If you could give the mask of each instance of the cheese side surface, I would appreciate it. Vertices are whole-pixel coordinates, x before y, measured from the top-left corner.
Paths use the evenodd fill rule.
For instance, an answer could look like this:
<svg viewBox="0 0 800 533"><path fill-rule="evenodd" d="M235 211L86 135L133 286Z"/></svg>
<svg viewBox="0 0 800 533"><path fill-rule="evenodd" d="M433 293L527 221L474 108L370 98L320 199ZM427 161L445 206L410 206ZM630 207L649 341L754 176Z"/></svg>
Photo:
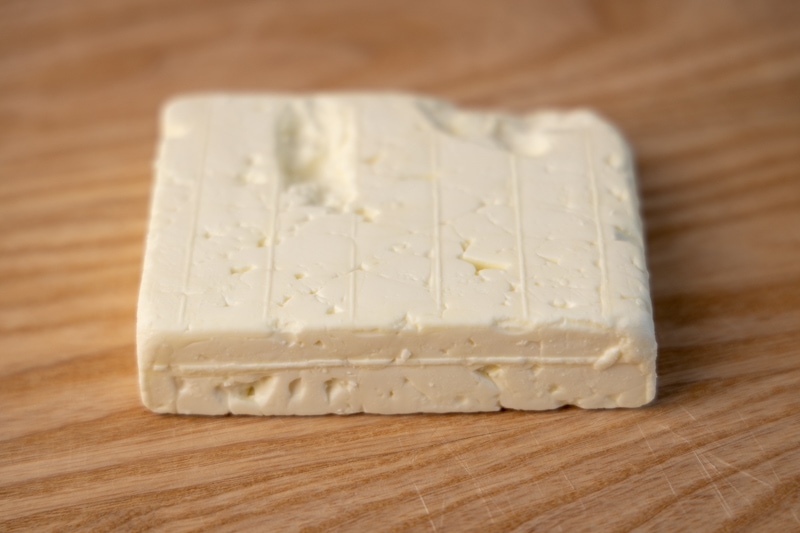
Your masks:
<svg viewBox="0 0 800 533"><path fill-rule="evenodd" d="M300 95L201 95L175 99L164 108L138 312L137 345L141 392L146 407L161 413L283 415L491 411L500 409L543 410L571 404L586 408L638 407L654 398L656 346L635 183L629 150L618 132L590 111L548 112L520 115L461 110L441 101L404 94L341 94Z"/></svg>

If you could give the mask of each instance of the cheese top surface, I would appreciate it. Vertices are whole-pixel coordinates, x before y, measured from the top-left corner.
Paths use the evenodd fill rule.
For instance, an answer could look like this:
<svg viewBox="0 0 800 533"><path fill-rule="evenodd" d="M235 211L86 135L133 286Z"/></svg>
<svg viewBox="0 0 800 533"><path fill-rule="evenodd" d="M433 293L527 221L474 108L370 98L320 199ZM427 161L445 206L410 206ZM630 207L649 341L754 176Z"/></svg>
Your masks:
<svg viewBox="0 0 800 533"><path fill-rule="evenodd" d="M618 132L591 112L542 112L523 116L462 110L440 101L403 94L204 95L177 99L165 107L138 317L139 362L146 370L180 363L200 368L205 364L312 366L358 361L413 363L488 360L582 361L602 370L618 362L641 363L654 368L655 346L643 242L630 154Z"/></svg>

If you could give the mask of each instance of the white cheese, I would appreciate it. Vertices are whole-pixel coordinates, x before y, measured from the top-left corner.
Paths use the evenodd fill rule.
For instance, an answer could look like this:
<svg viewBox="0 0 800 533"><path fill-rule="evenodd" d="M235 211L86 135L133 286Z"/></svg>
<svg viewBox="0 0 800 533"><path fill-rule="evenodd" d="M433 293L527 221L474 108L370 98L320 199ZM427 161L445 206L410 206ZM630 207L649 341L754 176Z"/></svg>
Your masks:
<svg viewBox="0 0 800 533"><path fill-rule="evenodd" d="M628 149L615 129L590 112L544 112L521 116L460 110L439 101L408 95L213 95L179 98L165 107L139 306L137 336L141 391L145 404L154 411L193 414L256 414L389 413L551 409L567 404L588 408L636 407L654 398L656 348L634 177Z"/></svg>

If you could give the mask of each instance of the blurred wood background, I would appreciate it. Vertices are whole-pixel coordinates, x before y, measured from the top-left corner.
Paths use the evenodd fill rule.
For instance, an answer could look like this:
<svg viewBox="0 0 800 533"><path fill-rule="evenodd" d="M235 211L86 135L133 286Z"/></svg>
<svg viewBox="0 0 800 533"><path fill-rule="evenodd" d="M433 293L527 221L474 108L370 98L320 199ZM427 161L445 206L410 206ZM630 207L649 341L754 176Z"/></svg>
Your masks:
<svg viewBox="0 0 800 533"><path fill-rule="evenodd" d="M104 530L503 531L799 531L800 522L800 3L790 0L624 1L524 1L300 0L291 2L154 0L1 0L0 10L0 530ZM620 126L637 151L659 344L659 399L646 409L593 413L570 408L553 412L434 416L278 418L196 418L153 415L138 399L134 345L135 312L159 104L176 92L212 90L284 91L351 88L416 90L454 100L463 105L528 110L544 106L596 108Z"/></svg>

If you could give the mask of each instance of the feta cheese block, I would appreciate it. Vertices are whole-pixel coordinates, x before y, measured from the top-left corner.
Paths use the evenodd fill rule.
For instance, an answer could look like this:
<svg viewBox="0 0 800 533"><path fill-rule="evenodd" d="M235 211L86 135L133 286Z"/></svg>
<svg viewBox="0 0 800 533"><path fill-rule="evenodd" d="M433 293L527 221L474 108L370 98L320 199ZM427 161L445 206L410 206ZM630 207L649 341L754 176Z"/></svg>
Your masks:
<svg viewBox="0 0 800 533"><path fill-rule="evenodd" d="M411 94L203 95L178 98L164 108L138 313L137 338L141 393L146 406L159 413L281 415L492 411L497 409L544 410L569 404L587 408L637 407L654 399L656 346L631 154L616 129L589 111L543 112L522 115L462 110L440 101Z"/></svg>

